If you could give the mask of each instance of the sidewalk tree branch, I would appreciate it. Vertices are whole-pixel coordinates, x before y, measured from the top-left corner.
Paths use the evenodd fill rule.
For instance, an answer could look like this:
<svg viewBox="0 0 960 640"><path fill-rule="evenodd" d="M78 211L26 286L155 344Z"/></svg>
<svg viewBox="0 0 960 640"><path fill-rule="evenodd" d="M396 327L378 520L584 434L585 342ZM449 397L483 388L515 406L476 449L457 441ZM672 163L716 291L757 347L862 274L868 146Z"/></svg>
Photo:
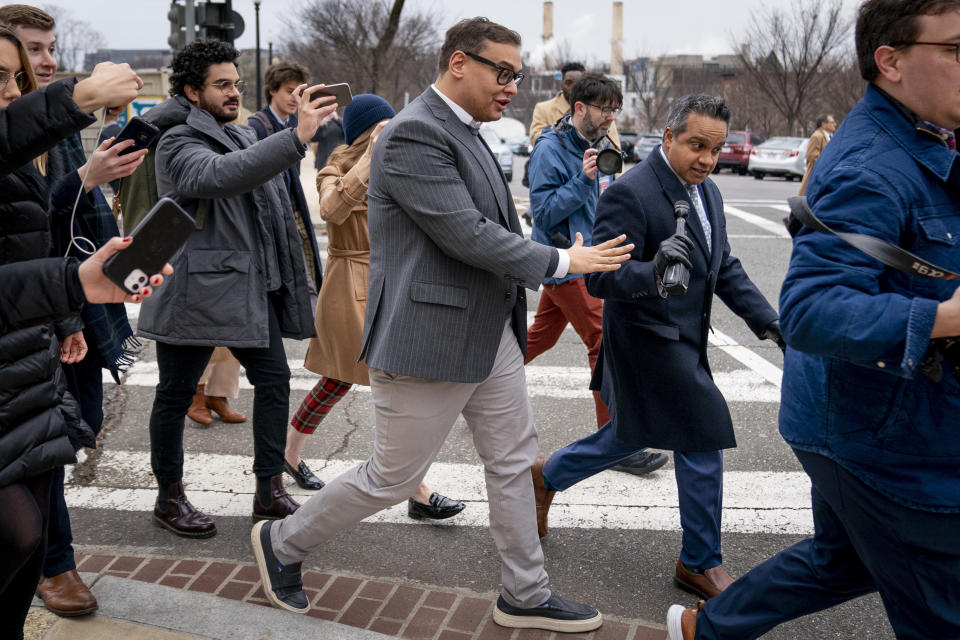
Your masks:
<svg viewBox="0 0 960 640"><path fill-rule="evenodd" d="M738 50L744 81L752 83L782 116L789 134L798 134L809 101L824 87L827 77L843 69L845 49L849 39L852 21L845 15L841 0L794 0L788 5L774 5L754 15L750 26L733 47Z"/></svg>
<svg viewBox="0 0 960 640"><path fill-rule="evenodd" d="M293 36L287 46L288 56L310 68L314 81L327 83L348 82L354 93L377 93L400 108L405 93L415 96L436 77L436 54L440 44L437 18L429 12L404 13L405 0L312 0L300 6L286 22Z"/></svg>

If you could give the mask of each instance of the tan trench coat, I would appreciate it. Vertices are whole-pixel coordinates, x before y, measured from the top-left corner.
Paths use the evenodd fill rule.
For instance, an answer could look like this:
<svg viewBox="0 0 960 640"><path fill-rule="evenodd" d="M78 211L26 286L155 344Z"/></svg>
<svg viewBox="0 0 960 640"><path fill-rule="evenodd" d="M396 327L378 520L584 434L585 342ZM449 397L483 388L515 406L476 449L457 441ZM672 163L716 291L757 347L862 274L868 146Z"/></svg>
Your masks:
<svg viewBox="0 0 960 640"><path fill-rule="evenodd" d="M304 364L305 368L317 374L352 384L370 385L367 364L356 362L360 352L369 277L369 259L370 251L367 218L367 182L369 178L370 156L365 153L353 168L344 175L337 166L329 165L319 172L317 182L321 205L320 209L321 217L327 222L328 254L321 290L318 297L315 318L316 337L310 340Z"/></svg>

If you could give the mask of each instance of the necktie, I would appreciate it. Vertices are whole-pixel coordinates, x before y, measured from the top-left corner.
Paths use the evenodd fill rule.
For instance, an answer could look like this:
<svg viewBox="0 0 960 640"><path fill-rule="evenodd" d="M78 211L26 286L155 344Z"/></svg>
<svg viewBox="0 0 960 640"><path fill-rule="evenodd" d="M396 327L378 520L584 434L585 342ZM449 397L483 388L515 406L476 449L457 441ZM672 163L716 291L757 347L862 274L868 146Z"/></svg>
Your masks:
<svg viewBox="0 0 960 640"><path fill-rule="evenodd" d="M707 241L707 253L710 254L712 239L712 228L701 201L698 186L689 184L686 187L687 192L696 210L703 230Z"/></svg>

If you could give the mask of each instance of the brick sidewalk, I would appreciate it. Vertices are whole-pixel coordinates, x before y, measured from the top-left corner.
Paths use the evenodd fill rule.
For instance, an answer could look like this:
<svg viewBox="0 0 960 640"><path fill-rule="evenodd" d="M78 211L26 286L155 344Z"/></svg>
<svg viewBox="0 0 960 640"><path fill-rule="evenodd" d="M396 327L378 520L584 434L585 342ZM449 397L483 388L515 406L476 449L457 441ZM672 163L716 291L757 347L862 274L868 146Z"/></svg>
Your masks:
<svg viewBox="0 0 960 640"><path fill-rule="evenodd" d="M511 630L496 625L491 618L495 594L478 594L460 589L453 589L316 570L308 570L303 573L303 583L312 607L306 615L389 635L418 640L663 640L665 633L635 620L606 617L601 630L587 634L560 634L537 630ZM183 559L156 556L112 555L92 555L77 553L78 571L126 578L214 595L238 601L267 606L256 565L213 560Z"/></svg>

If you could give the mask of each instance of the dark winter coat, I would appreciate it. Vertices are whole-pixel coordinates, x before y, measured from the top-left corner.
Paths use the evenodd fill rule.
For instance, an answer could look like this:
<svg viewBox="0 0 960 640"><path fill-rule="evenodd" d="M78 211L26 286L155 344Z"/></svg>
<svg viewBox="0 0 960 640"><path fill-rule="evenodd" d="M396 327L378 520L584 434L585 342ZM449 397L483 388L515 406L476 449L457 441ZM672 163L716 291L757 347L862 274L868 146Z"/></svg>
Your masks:
<svg viewBox="0 0 960 640"><path fill-rule="evenodd" d="M149 112L185 114L185 121L165 131L156 149L156 177L159 196L173 198L193 214L202 198L209 202L198 228L170 261L175 272L143 305L138 324L138 335L170 344L263 348L269 346L268 293L276 294L282 337L302 339L314 336L313 310L301 243L282 173L304 156L305 148L293 130L284 130L259 142L251 128L228 124L222 130L209 112L185 103L182 98L171 98Z"/></svg>
<svg viewBox="0 0 960 640"><path fill-rule="evenodd" d="M74 400L66 393L59 360L59 344L54 331L54 322L78 311L84 301L75 259L49 258L50 246L49 220L46 208L46 188L31 169L19 170L36 156L93 121L92 117L80 111L72 99L74 80L64 80L20 98L0 112L0 486L5 486L76 460L68 431L81 432L83 428Z"/></svg>

